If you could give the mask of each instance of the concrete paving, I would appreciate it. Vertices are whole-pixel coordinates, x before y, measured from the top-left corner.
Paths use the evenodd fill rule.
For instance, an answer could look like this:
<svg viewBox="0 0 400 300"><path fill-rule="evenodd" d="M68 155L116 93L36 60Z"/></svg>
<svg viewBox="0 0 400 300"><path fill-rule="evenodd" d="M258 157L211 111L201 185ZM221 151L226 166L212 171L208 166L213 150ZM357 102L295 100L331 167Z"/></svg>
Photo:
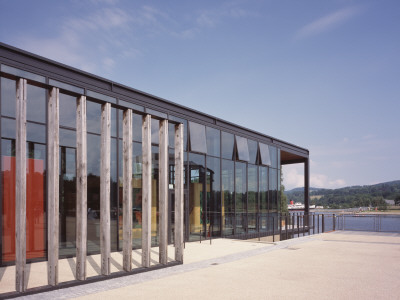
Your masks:
<svg viewBox="0 0 400 300"><path fill-rule="evenodd" d="M28 299L103 299L114 297L121 299L194 299L321 299L400 299L400 234L392 233L349 232L337 231L336 232L298 238L275 243L221 239L213 240L211 246L208 241L187 243L185 251L185 264L159 270L38 294L22 297Z"/></svg>

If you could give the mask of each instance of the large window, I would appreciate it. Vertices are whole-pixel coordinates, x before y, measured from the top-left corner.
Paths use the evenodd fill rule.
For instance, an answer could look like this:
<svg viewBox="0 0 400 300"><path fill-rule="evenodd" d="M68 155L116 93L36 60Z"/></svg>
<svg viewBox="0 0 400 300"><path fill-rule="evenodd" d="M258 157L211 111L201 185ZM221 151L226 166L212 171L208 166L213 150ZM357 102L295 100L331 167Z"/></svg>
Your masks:
<svg viewBox="0 0 400 300"><path fill-rule="evenodd" d="M26 164L26 259L30 259L45 258L46 244L46 222L45 218L46 176L46 129L45 125L46 121L46 90L42 88L28 84L27 87L27 125ZM16 106L16 81L1 77L2 131L1 133L2 175L2 262L11 262L15 260L15 214L16 156L16 122L15 118Z"/></svg>
<svg viewBox="0 0 400 300"><path fill-rule="evenodd" d="M247 175L246 164L241 162L236 162L235 165L235 212L236 234L243 233L247 231L247 220L246 216L247 202Z"/></svg>
<svg viewBox="0 0 400 300"><path fill-rule="evenodd" d="M266 167L260 166L259 169L259 189L260 193L259 218L259 224L258 226L260 231L266 231L267 229L268 203L268 183L269 185L268 176L268 168Z"/></svg>
<svg viewBox="0 0 400 300"><path fill-rule="evenodd" d="M204 206L205 186L205 159L204 155L189 153L189 162L190 184L189 188L190 192L188 212L189 224L189 240L198 240L200 234L204 234L205 230L204 214L205 210Z"/></svg>
<svg viewBox="0 0 400 300"><path fill-rule="evenodd" d="M221 174L222 180L222 189L221 193L222 203L221 211L223 228L223 236L228 236L234 234L234 215L235 211L234 196L234 162L230 160L222 160Z"/></svg>
<svg viewBox="0 0 400 300"><path fill-rule="evenodd" d="M206 171L207 181L207 227L208 225L207 231L211 231L213 236L220 235L221 211L221 198L220 175L220 160L221 159L207 156L207 173Z"/></svg>
<svg viewBox="0 0 400 300"><path fill-rule="evenodd" d="M248 220L248 230L249 232L253 232L257 230L257 218L258 196L258 167L254 165L248 164L248 212L247 216Z"/></svg>

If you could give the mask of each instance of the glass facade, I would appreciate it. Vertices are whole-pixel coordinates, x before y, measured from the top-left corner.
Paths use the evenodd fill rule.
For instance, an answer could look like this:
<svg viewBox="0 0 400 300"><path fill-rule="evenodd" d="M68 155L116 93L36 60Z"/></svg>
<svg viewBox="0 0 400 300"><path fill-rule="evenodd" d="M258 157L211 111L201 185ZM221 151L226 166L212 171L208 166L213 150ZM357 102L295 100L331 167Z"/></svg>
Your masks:
<svg viewBox="0 0 400 300"><path fill-rule="evenodd" d="M271 234L273 225L278 230L280 167L280 149L274 146L264 137L253 134L246 136L243 130L229 130L215 122L198 121L211 126L197 123L188 117L179 118L164 112L164 117L169 119L168 140L169 164L168 168L169 184L168 188L169 218L168 223L169 243L173 243L174 223L174 191L175 179L174 150L175 122L184 124L183 146L184 150L184 208L185 238L192 241L212 237L236 237L260 233ZM111 251L122 250L122 208L123 204L122 137L122 125L123 109L136 106L115 96L100 97L101 93L93 92L88 95L87 110L87 253L91 254L100 253L100 177L101 115L102 106L109 97L113 98L111 113L110 221ZM27 259L45 259L47 227L46 211L47 114L47 97L52 86L29 79L27 87ZM68 88L58 85L61 89L59 96L59 240L60 257L73 257L76 253L76 182L77 178L76 113L77 98L81 96L77 91L87 93L84 87ZM15 261L15 167L16 127L16 74L2 74L0 83L1 111L1 223L2 239L1 264ZM144 111L153 111L146 108L132 112L132 241L134 249L141 248L142 226L142 127ZM159 138L160 116L151 119L152 167L151 231L152 247L159 244Z"/></svg>

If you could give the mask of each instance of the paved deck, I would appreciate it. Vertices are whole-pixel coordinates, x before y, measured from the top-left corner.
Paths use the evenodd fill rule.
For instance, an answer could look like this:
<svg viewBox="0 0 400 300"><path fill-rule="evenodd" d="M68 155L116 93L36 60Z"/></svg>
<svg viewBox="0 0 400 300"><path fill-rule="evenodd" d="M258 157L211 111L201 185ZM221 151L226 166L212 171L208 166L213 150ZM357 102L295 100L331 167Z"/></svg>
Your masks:
<svg viewBox="0 0 400 300"><path fill-rule="evenodd" d="M72 298L91 299L105 299L113 297L120 299L291 299L400 299L400 234L360 232L350 232L336 231L336 232L298 238L273 244L255 241L242 241L223 239L213 240L212 245L208 242L198 243L187 243L185 251L185 264L159 270L38 294L22 297L28 299L68 299ZM0 292L10 283L8 277L10 272L4 272L1 279ZM62 272L71 273L71 266L64 266ZM32 266L30 277L34 276ZM14 278L12 278L12 288L14 284Z"/></svg>

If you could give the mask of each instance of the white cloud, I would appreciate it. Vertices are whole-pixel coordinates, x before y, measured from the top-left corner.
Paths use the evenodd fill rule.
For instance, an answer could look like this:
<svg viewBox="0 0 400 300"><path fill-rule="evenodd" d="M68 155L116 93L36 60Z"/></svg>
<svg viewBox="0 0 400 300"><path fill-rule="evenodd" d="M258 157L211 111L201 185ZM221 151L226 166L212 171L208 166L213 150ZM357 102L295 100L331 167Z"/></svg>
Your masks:
<svg viewBox="0 0 400 300"><path fill-rule="evenodd" d="M338 26L355 16L361 12L361 7L347 7L349 8L342 9L320 18L302 27L298 31L296 35L296 39L302 39L310 36L317 35L330 30L333 28Z"/></svg>
<svg viewBox="0 0 400 300"><path fill-rule="evenodd" d="M302 164L297 165L283 165L283 176L284 180L283 183L287 191L288 190L298 187L304 187L304 168ZM316 173L310 172L310 187L327 188L337 188L342 187L346 185L345 179L332 179L325 175Z"/></svg>

